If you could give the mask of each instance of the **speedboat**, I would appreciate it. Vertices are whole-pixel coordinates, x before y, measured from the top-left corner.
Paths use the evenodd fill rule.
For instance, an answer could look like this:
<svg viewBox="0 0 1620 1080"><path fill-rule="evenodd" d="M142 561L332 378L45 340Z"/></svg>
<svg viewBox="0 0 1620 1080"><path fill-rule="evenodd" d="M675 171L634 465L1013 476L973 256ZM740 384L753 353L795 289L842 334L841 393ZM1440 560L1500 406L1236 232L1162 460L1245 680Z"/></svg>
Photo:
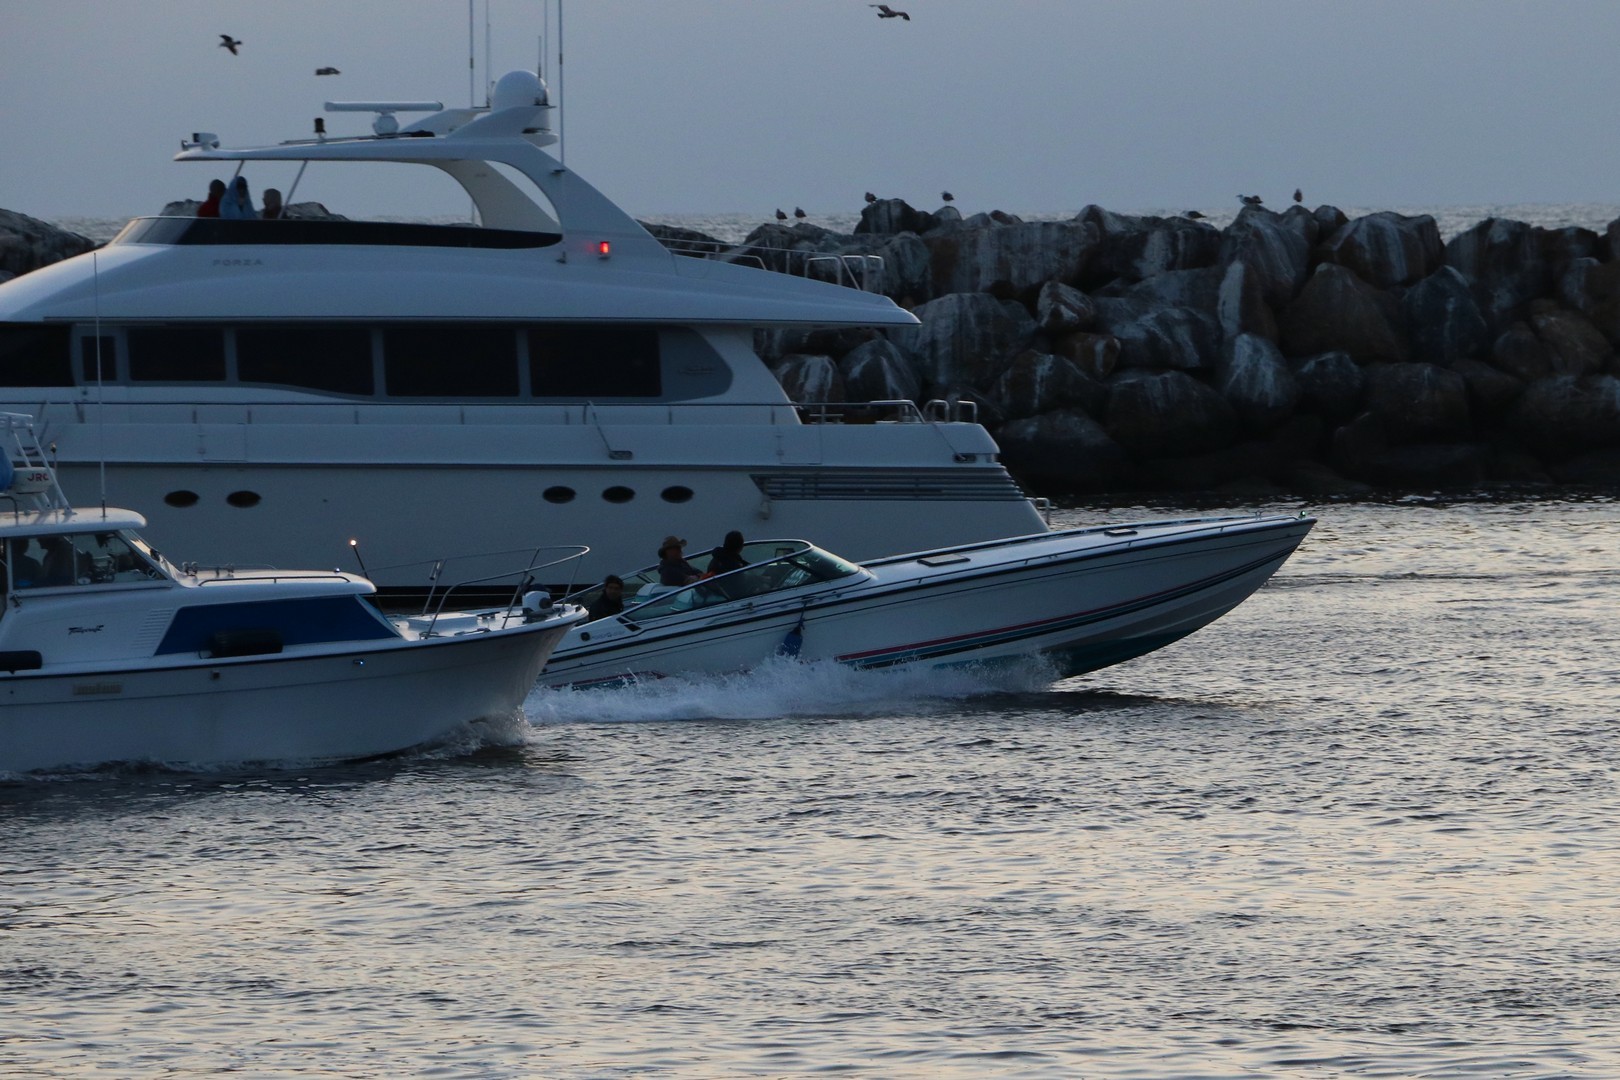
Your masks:
<svg viewBox="0 0 1620 1080"><path fill-rule="evenodd" d="M902 555L856 564L802 540L764 540L743 545L744 567L681 586L660 585L656 566L623 576L624 610L570 628L541 678L548 686L602 686L678 674L719 674L748 670L781 655L871 669L907 664L933 667L1037 662L1052 679L1082 674L1160 649L1221 617L1261 587L1300 544L1315 522L1308 516L1256 515L1158 521L1057 531ZM595 605L603 585L568 597L575 603ZM708 564L700 557L690 561L700 572Z"/></svg>
<svg viewBox="0 0 1620 1080"><path fill-rule="evenodd" d="M451 589L442 590L436 607L411 616L386 616L367 599L376 590L364 577L341 572L177 566L141 538L142 515L115 508L75 509L68 504L25 416L3 414L0 429L10 445L0 457L0 588L0 772L56 770L116 762L148 762L208 765L270 761L313 763L377 756L443 740L470 723L514 715L556 644L585 611L516 584L509 606L482 610L450 610ZM546 568L541 558L521 572L531 576Z"/></svg>
<svg viewBox="0 0 1620 1080"><path fill-rule="evenodd" d="M721 523L750 532L812 536L858 559L1039 531L1046 522L1000 463L998 448L966 402L794 402L755 352L755 332L908 328L918 320L877 291L875 257L796 256L788 274L765 269L758 254L674 253L555 155L548 88L533 72L504 75L485 107L453 108L422 101L327 102L335 117L372 113L370 134L325 133L271 145L229 148L213 132L190 132L175 160L265 184L266 171L299 169L284 205L334 171L386 164L461 185L476 211L474 223L149 217L134 219L108 246L0 284L0 408L33 413L57 452L64 488L82 502L97 490L99 474L149 515L153 542L277 565L309 564L349 535L367 535L383 592L418 590L425 564L442 551L506 549L508 537L546 533L586 538L593 546L580 570L587 580L635 562L651 538Z"/></svg>

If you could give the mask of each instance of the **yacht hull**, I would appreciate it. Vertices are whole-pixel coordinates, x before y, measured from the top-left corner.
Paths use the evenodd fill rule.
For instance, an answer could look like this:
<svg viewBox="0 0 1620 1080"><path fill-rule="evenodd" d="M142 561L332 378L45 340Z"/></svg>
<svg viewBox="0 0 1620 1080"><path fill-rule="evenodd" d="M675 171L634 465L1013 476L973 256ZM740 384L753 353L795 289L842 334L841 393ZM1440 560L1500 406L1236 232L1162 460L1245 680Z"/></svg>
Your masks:
<svg viewBox="0 0 1620 1080"><path fill-rule="evenodd" d="M586 624L569 631L541 679L548 686L608 684L681 673L721 673L749 669L796 645L798 659L830 661L862 669L909 664L936 667L1039 661L1055 679L1078 675L1143 655L1186 636L1225 614L1261 587L1293 552L1315 522L1307 518L1268 517L1142 524L1123 528L1071 530L866 563L870 580L832 585L811 594L769 596L700 609L641 625L631 610L612 624Z"/></svg>
<svg viewBox="0 0 1620 1080"><path fill-rule="evenodd" d="M0 771L21 772L62 769L114 762L151 762L197 766L266 761L312 763L379 756L442 740L468 723L507 716L518 709L566 627L549 622L460 637L365 645L308 656L290 652L273 656L201 661L171 667L0 675Z"/></svg>

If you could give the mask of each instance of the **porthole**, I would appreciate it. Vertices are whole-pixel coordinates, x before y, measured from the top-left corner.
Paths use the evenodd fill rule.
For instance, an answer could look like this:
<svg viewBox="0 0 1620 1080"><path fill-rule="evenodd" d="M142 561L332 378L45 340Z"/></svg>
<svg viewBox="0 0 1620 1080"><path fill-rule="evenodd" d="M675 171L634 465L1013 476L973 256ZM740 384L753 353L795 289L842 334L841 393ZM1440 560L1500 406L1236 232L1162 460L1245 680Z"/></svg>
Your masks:
<svg viewBox="0 0 1620 1080"><path fill-rule="evenodd" d="M672 503L684 503L690 501L695 493L688 487L679 485L666 488L660 493L663 500Z"/></svg>
<svg viewBox="0 0 1620 1080"><path fill-rule="evenodd" d="M635 492L630 488L623 486L613 486L603 491L602 495L603 499L611 503L620 504L630 502L635 496Z"/></svg>
<svg viewBox="0 0 1620 1080"><path fill-rule="evenodd" d="M547 488L541 496L548 502L555 504L563 504L572 501L576 494L574 490L565 486L555 486Z"/></svg>
<svg viewBox="0 0 1620 1080"><path fill-rule="evenodd" d="M178 508L183 508L195 505L199 500L199 494L188 490L179 490L171 492L164 496L164 501L167 505Z"/></svg>
<svg viewBox="0 0 1620 1080"><path fill-rule="evenodd" d="M242 490L230 493L226 497L226 502L233 507L242 508L250 508L259 504L262 498L257 492Z"/></svg>

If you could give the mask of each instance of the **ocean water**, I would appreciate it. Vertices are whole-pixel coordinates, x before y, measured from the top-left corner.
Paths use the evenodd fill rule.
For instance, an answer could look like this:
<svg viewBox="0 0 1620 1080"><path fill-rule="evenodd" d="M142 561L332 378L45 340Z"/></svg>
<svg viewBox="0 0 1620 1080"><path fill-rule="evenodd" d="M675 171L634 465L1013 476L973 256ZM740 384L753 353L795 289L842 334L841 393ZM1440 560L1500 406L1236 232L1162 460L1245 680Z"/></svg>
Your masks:
<svg viewBox="0 0 1620 1080"><path fill-rule="evenodd" d="M468 745L345 767L187 773L121 770L0 782L0 1075L496 1076L1593 1077L1620 1076L1620 794L1619 501L1436 502L1313 506L1321 523L1272 583L1223 620L1162 652L1083 678L1050 684L1033 670L995 682L795 665L730 680L666 681L616 693L535 692L520 717ZM1081 507L1059 513L1059 525L1166 515L1179 508Z"/></svg>
<svg viewBox="0 0 1620 1080"><path fill-rule="evenodd" d="M1608 224L1620 217L1620 204L1483 204L1479 205L1379 208L1340 208L1351 218L1386 209L1409 215L1427 214L1434 217L1445 240L1490 217L1508 218L1551 229L1577 225L1603 234ZM673 215L636 214L641 220L696 230L730 243L741 242L753 229L773 218L739 213L677 214ZM113 238L129 219L125 218L66 217L53 223L102 243ZM809 214L807 222L838 232L851 233L859 220L859 210ZM1198 208L1212 225L1224 229L1242 208L1235 202L1232 206ZM1082 207L1059 211L1009 211L1028 221L1072 219ZM1125 212L1174 216L1189 208L1158 208ZM958 207L966 215L996 207ZM346 212L345 208L333 207L335 211Z"/></svg>

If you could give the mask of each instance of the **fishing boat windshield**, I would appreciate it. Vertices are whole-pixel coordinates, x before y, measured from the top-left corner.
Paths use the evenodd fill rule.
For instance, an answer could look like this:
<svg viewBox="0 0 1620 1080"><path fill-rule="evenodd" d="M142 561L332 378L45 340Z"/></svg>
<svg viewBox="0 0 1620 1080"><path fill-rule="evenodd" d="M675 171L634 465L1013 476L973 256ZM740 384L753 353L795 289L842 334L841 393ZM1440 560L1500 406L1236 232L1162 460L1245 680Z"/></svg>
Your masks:
<svg viewBox="0 0 1620 1080"><path fill-rule="evenodd" d="M118 532L96 532L10 538L6 543L6 560L9 566L13 587L17 589L162 580L165 576L143 551Z"/></svg>
<svg viewBox="0 0 1620 1080"><path fill-rule="evenodd" d="M750 548L767 548L774 556L749 565L739 570L705 579L694 584L661 593L646 602L626 610L625 617L635 622L644 622L691 610L798 589L859 574L858 566L811 545L799 543L766 542L743 547L744 558L750 558Z"/></svg>

